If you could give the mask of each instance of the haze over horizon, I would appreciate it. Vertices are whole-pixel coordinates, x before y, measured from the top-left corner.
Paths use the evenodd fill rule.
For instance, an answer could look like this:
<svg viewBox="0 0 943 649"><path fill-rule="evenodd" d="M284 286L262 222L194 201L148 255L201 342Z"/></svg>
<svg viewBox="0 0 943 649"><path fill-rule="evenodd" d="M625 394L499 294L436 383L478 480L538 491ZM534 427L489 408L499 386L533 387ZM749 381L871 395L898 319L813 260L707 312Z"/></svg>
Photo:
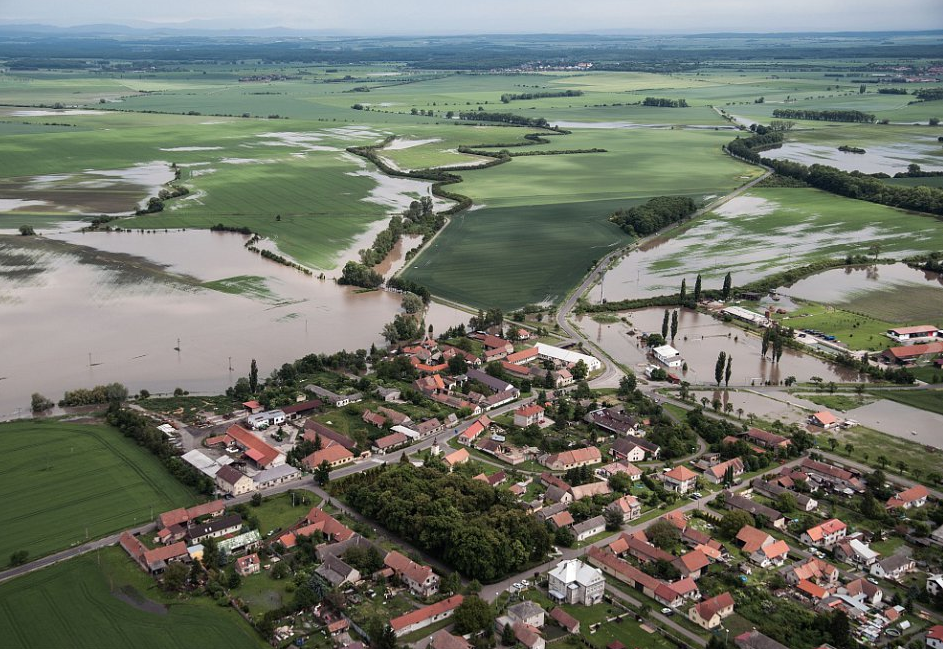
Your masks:
<svg viewBox="0 0 943 649"><path fill-rule="evenodd" d="M586 0L578 5L531 0L481 0L472 8L423 0L405 0L397 4L373 0L360 0L355 3L340 3L321 0L281 0L275 7L248 0L204 0L196 4L187 0L167 0L159 5L131 4L121 0L90 0L79 4L69 0L35 0L30 3L14 3L4 0L2 24L41 24L64 27L98 24L113 24L133 27L259 30L281 28L309 31L328 31L366 35L439 35L485 33L557 33L630 32L679 33L738 32L746 33L934 30L943 28L943 10L938 0L900 0L892 4L882 0L797 0L781 5L758 5L750 0L663 0L656 4L631 0Z"/></svg>

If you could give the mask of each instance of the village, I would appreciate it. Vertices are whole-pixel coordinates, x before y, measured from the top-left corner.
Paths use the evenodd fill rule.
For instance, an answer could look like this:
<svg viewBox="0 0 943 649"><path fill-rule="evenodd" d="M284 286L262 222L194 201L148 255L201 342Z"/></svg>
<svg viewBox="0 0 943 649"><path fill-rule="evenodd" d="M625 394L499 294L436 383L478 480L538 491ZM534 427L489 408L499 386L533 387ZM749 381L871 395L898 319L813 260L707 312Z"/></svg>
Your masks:
<svg viewBox="0 0 943 649"><path fill-rule="evenodd" d="M465 649L495 642L534 649L567 639L605 634L607 648L660 646L774 649L808 642L809 626L826 625L819 647L841 647L851 640L874 646L936 646L943 631L943 511L939 494L918 483L852 467L818 447L818 438L844 423L827 410L811 415L806 425L776 432L711 417L696 406L682 420L658 407L633 381L624 380L618 391L593 391L586 383L603 363L583 352L532 341L531 331L493 328L399 345L375 363L377 383L326 371L297 395L295 403L266 410L259 400L246 401L237 419L207 429L201 445L181 457L215 482L217 501L158 515L153 534L123 534L119 543L143 571L184 591L203 591L238 608L267 639L322 647L408 646ZM452 569L442 557L423 550L422 539L389 533L352 507L342 484L392 469L451 475L471 493L484 488L496 500L536 518L551 544L547 553L518 572L488 584ZM277 530L256 523L272 501L291 491L315 502ZM239 594L262 590L279 593L273 603Z"/></svg>

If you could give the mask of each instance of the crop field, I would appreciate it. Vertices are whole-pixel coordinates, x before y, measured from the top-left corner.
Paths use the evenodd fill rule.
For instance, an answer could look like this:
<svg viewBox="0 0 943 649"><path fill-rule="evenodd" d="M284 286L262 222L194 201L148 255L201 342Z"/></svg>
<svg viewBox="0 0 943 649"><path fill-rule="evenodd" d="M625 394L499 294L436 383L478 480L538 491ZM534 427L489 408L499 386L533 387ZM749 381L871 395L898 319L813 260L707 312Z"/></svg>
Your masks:
<svg viewBox="0 0 943 649"><path fill-rule="evenodd" d="M101 647L180 648L198 646L210 649L260 649L267 646L235 611L228 607L221 607L209 598L196 598L184 601L169 598L159 590L155 581L144 575L119 547L108 547L95 554L86 555L0 584L0 627L5 629L3 645L10 649L65 647L96 649Z"/></svg>
<svg viewBox="0 0 943 649"><path fill-rule="evenodd" d="M173 478L155 458L109 426L38 420L0 424L0 437L8 451L7 467L0 475L0 493L5 494L6 504L0 514L0 526L4 531L0 543L0 557L8 557L13 551L26 550L34 558L153 519L160 512L195 502L195 495Z"/></svg>
<svg viewBox="0 0 943 649"><path fill-rule="evenodd" d="M659 240L639 253L633 253L606 276L606 292L609 299L658 295L677 290L683 277L690 283L699 272L707 285L719 285L727 271L732 272L733 285L742 285L786 268L799 266L823 259L843 258L848 254L868 255L868 246L875 241L881 246L881 254L890 258L943 249L943 222L935 218L862 201L851 200L813 189L755 188L693 223L680 234L667 240Z"/></svg>

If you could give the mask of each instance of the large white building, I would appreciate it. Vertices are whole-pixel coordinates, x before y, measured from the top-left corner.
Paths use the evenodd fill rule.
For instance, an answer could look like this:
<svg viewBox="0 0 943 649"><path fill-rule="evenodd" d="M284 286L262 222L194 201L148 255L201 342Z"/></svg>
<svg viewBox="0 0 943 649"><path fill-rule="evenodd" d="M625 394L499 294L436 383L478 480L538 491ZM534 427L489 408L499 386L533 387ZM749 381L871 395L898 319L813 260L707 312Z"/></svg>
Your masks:
<svg viewBox="0 0 943 649"><path fill-rule="evenodd" d="M658 361L667 367L672 368L681 367L683 363L683 360L678 350L669 345L665 345L656 347L652 350L655 357Z"/></svg>
<svg viewBox="0 0 943 649"><path fill-rule="evenodd" d="M572 559L559 563L549 574L548 590L551 597L557 600L572 604L593 605L602 601L605 589L605 581L602 571L588 565L577 559Z"/></svg>
<svg viewBox="0 0 943 649"><path fill-rule="evenodd" d="M542 343L537 343L536 346L538 353L538 357L543 360L551 360L560 361L567 364L574 364L582 360L590 372L601 369L602 365L600 361L592 356Z"/></svg>

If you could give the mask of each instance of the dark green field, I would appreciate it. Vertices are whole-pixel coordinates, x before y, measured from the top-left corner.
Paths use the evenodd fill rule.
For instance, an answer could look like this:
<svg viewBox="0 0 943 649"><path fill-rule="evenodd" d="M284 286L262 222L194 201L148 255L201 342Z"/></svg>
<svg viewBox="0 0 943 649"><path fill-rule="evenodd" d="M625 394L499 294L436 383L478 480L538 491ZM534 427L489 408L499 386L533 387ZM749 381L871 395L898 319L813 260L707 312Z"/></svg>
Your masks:
<svg viewBox="0 0 943 649"><path fill-rule="evenodd" d="M7 452L3 470L0 474L0 491L4 496L4 505L0 513L0 561L5 563L12 551L25 550L34 558L152 520L160 512L196 502L195 494L174 479L154 457L110 427L49 420L12 422L0 425L0 440Z"/></svg>
<svg viewBox="0 0 943 649"><path fill-rule="evenodd" d="M187 601L169 600L158 590L155 582L141 572L120 548L110 547L101 551L100 555L86 555L0 584L0 627L4 630L0 644L6 649L49 649L53 648L90 649L189 649L193 647L204 649L257 649L265 646L250 627L229 607L222 608L209 598L195 598Z"/></svg>
<svg viewBox="0 0 943 649"><path fill-rule="evenodd" d="M558 301L569 287L575 286L593 263L614 247L627 244L630 240L616 226L606 222L606 216L619 207L630 205L634 201L594 201L522 207L486 208L465 213L455 218L447 228L448 236L440 237L404 272L404 276L429 287L434 294L468 304L509 309L533 303Z"/></svg>

